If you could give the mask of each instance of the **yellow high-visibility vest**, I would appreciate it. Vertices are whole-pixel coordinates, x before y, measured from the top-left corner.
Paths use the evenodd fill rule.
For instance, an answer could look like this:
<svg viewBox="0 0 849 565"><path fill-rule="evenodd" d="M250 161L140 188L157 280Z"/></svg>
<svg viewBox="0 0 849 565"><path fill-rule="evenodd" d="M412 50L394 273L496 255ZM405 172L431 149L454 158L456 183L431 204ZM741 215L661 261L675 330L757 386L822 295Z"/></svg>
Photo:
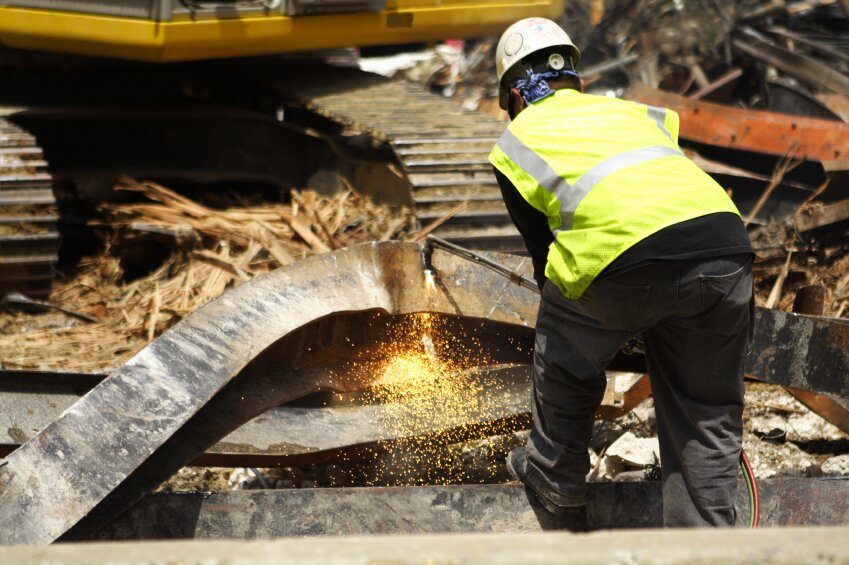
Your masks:
<svg viewBox="0 0 849 565"><path fill-rule="evenodd" d="M584 94L574 90L564 89L525 108L507 128L489 155L491 164L509 179L528 203L546 216L554 237L548 253L545 275L570 299L577 299L604 268L633 245L668 226L716 212L739 213L724 189L683 154L677 143L679 119L675 112L618 99Z"/></svg>

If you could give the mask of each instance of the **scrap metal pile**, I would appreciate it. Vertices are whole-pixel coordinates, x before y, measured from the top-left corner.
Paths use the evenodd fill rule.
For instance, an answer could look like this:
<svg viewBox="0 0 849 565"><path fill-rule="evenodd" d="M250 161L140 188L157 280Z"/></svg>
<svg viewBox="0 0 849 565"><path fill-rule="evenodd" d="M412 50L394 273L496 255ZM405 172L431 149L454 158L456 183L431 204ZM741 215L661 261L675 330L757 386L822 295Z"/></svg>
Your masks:
<svg viewBox="0 0 849 565"><path fill-rule="evenodd" d="M829 1L777 2L690 2L631 1L628 9L606 14L590 36L590 43L620 58L634 52L638 57L612 74L596 75L590 68L590 89L624 88L624 96L637 101L675 109L681 117L681 142L690 155L728 190L746 220L758 258L756 265L759 304L789 310L809 301L808 313L840 317L845 312L849 293L849 260L846 241L849 230L849 115L849 37L845 4Z"/></svg>

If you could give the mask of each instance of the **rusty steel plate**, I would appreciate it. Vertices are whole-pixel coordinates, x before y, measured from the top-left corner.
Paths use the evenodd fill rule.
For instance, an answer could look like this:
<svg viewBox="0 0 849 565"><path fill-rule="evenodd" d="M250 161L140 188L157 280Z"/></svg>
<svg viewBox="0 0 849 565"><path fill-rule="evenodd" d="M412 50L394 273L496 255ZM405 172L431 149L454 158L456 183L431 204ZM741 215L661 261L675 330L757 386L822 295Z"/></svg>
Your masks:
<svg viewBox="0 0 849 565"><path fill-rule="evenodd" d="M779 156L789 155L792 147L797 146L794 157L812 160L832 160L845 158L849 153L849 124L827 120L787 115L764 111L742 109L693 99L653 89L645 85L638 84L631 87L626 94L627 98L641 103L673 109L680 115L680 137L694 142Z"/></svg>

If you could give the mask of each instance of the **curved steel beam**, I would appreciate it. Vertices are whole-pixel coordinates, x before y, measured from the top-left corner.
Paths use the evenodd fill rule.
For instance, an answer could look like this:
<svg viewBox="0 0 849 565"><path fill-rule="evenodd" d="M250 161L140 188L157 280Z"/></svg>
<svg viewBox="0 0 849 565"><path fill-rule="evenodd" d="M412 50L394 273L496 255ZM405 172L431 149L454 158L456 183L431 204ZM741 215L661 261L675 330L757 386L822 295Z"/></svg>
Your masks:
<svg viewBox="0 0 849 565"><path fill-rule="evenodd" d="M475 330L476 336L494 347L480 347L490 362L529 362L538 297L476 264L436 250L431 260L437 275L435 289L427 290L421 248L412 244L382 243L359 246L312 258L258 278L213 301L179 323L111 375L0 464L0 544L33 544L85 537L239 425L269 408L319 390L357 390L368 384L366 375L343 371L330 378L316 367L335 361L343 364L364 346L395 341L389 317L428 311L451 321L448 333ZM759 309L752 351L746 373L770 382L848 396L844 375L849 363L849 324ZM530 274L529 260L503 254L496 259L510 269Z"/></svg>
<svg viewBox="0 0 849 565"><path fill-rule="evenodd" d="M431 261L439 275L434 290L426 288L421 247L412 244L374 243L317 256L262 276L229 292L195 312L160 337L77 402L39 434L10 455L0 471L0 544L46 544L64 535L68 540L90 533L237 426L272 406L324 389L349 390L362 387L356 375L341 375L331 380L308 368L310 343L339 345L343 337L330 317L341 314L379 311L393 315L427 311L477 321L504 339L504 346L492 352L498 360L514 361L529 356L537 297L477 265L437 251ZM515 270L529 270L528 259L504 256L499 259ZM367 327L359 332L365 340L371 330ZM296 332L312 323L311 332Z"/></svg>

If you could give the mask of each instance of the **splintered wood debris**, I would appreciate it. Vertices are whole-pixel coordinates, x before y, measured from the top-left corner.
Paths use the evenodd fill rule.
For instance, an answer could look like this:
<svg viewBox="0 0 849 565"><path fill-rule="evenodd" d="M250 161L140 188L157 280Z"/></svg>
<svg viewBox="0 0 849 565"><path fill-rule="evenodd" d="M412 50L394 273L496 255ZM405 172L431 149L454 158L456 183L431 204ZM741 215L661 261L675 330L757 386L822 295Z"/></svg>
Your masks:
<svg viewBox="0 0 849 565"><path fill-rule="evenodd" d="M86 323L55 311L34 316L21 313L0 317L0 368L78 371L98 371L118 367L174 323L230 288L268 271L315 254L363 242L413 237L414 218L408 209L395 210L377 204L350 189L328 198L310 190L292 191L290 203L265 204L220 210L210 208L152 182L139 183L124 179L117 189L138 193L149 201L131 204L107 204L102 207L110 233L105 250L100 255L83 259L73 277L56 283L49 302L98 319L96 323ZM171 238L174 252L150 274L125 283L125 270L116 252L124 242L142 234Z"/></svg>

